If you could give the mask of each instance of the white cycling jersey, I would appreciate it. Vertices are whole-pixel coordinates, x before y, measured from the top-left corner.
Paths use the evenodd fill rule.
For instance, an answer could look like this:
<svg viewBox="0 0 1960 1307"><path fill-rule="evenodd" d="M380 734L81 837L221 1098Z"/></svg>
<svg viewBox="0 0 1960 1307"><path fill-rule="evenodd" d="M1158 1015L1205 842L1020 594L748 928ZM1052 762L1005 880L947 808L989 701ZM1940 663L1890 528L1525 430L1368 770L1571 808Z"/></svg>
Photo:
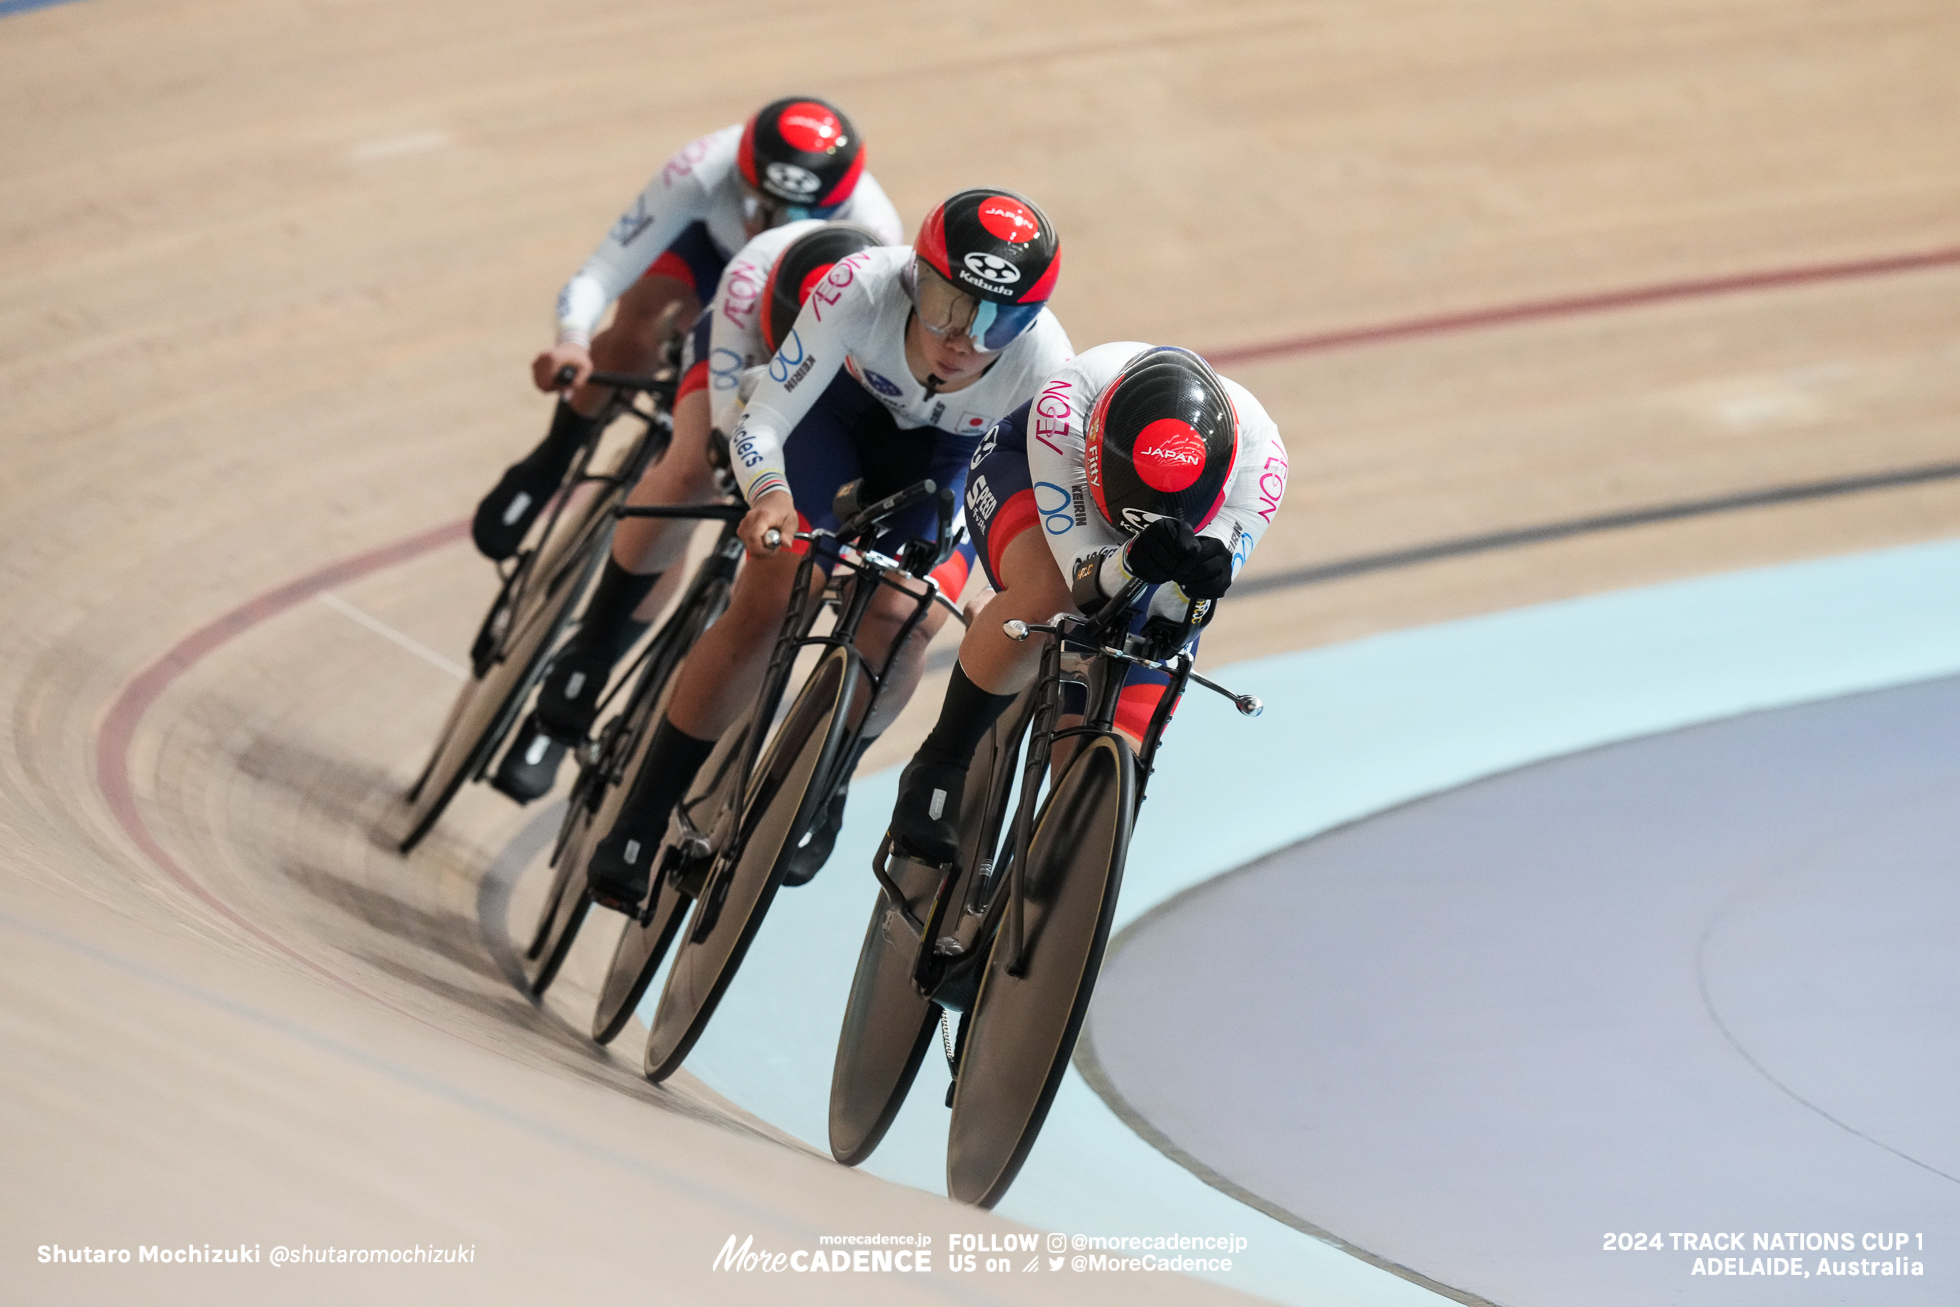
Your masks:
<svg viewBox="0 0 1960 1307"><path fill-rule="evenodd" d="M743 126L739 123L698 139L676 151L609 231L605 239L561 291L558 300L558 342L586 344L606 309L644 273L690 224L701 221L715 250L725 259L746 242L741 203L743 194L737 158ZM887 244L903 241L904 232L895 208L873 176L867 170L860 175L849 199L830 216L862 225Z"/></svg>
<svg viewBox="0 0 1960 1307"><path fill-rule="evenodd" d="M788 489L782 449L788 436L842 368L886 407L901 430L932 429L975 439L1036 391L1037 383L1070 359L1073 349L1060 323L1044 308L1028 330L1005 347L976 382L952 393L933 391L913 376L905 356L905 334L913 306L901 279L913 252L907 247L884 247L858 252L837 263L812 292L788 337L770 361L731 440L736 474L744 496L752 503L769 489ZM933 439L933 430L922 430L921 439Z"/></svg>
<svg viewBox="0 0 1960 1307"><path fill-rule="evenodd" d="M825 226L823 220L796 221L764 232L744 246L729 260L709 309L711 316L709 347L706 359L712 426L724 433L734 432L743 407L743 380L746 373L766 362L769 353L763 336L761 314L763 292L772 268L785 249L804 233Z"/></svg>
<svg viewBox="0 0 1960 1307"><path fill-rule="evenodd" d="M1091 553L1127 543L1129 535L1105 521L1088 495L1084 468L1086 420L1098 396L1130 359L1152 346L1139 342L1111 342L1086 351L1049 376L1031 402L1026 435L1029 471L1048 544L1065 577L1073 576L1076 565ZM1239 383L1220 377L1238 418L1238 451L1219 512L1199 533L1221 540L1231 549L1235 578L1277 512L1285 490L1288 468L1286 452L1275 423L1257 400ZM1105 569L1103 587L1112 593L1120 580ZM975 462L988 450L984 440Z"/></svg>

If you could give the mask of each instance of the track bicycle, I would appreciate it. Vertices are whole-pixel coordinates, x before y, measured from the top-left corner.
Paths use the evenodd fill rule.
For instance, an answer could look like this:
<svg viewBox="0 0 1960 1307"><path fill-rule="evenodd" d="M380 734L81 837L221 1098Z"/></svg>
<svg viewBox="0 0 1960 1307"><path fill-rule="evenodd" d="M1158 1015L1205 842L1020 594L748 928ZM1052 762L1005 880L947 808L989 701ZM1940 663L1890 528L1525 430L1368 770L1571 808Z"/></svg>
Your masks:
<svg viewBox="0 0 1960 1307"><path fill-rule="evenodd" d="M1187 686L1194 681L1232 699L1242 715L1257 716L1263 705L1195 674L1188 643L1211 605L1193 603L1183 623L1157 618L1129 634L1142 583L1134 583L1092 619L1059 614L1048 624L1005 623L1010 638L1044 640L1038 677L984 738L968 773L956 860L944 866L917 862L896 851L888 833L873 862L880 889L860 953L833 1070L828 1132L834 1157L853 1166L869 1157L893 1122L939 1027L951 1073L947 1178L950 1197L989 1208L1005 1194L1033 1147L1073 1053L1107 944L1132 830L1165 729ZM1136 750L1114 724L1126 672L1134 666L1164 672L1170 679ZM1064 721L1065 686L1082 686L1086 704L1076 725ZM961 1014L956 1037L948 1029L951 1012Z"/></svg>
<svg viewBox="0 0 1960 1307"><path fill-rule="evenodd" d="M578 771L550 860L555 872L525 956L536 964L529 979L533 995L541 995L555 978L595 901L583 874L594 845L612 825L644 760L676 671L697 639L725 611L744 549L735 531L748 507L737 501L697 506L620 506L614 516L720 520L721 532L674 608L633 664L598 705L599 718L624 686L632 686L620 710L577 750ZM629 1017L639 994L633 993L622 1008L601 1004L616 1024L597 1039L605 1043ZM651 924L629 913L628 934ZM733 493L723 460L717 464L725 489Z"/></svg>
<svg viewBox="0 0 1960 1307"><path fill-rule="evenodd" d="M595 1036L616 1032L673 942L675 955L650 1029L643 1065L649 1079L661 1081L678 1070L711 1019L804 842L821 819L894 668L897 654L937 602L959 614L929 574L952 550L955 494L926 479L860 510L856 501L861 482L844 487L836 505L839 528L795 533L809 547L796 572L791 594L816 597L789 605L759 693L744 717L725 732L675 812L655 858L647 902L633 905L635 921L622 936L595 1024ZM881 667L874 669L854 641L878 591L889 585L914 600ZM937 539L908 541L891 556L870 547L884 521L929 497L938 500ZM772 731L799 654L815 649L816 664ZM831 574L819 592L813 584L820 553L832 562ZM828 631L814 635L817 620L826 609L834 615Z"/></svg>
<svg viewBox="0 0 1960 1307"><path fill-rule="evenodd" d="M470 677L456 698L424 770L403 797L408 810L399 850L406 855L430 831L463 784L488 776L498 750L517 721L528 694L544 672L548 653L570 624L574 611L610 548L615 512L646 468L669 447L678 370L672 364L651 375L594 373L590 381L615 389L607 415L575 457L558 494L533 531L530 544L499 566L501 587L470 645ZM645 427L607 469L593 468L605 427L622 415L637 419ZM650 399L646 408L634 401L641 393Z"/></svg>

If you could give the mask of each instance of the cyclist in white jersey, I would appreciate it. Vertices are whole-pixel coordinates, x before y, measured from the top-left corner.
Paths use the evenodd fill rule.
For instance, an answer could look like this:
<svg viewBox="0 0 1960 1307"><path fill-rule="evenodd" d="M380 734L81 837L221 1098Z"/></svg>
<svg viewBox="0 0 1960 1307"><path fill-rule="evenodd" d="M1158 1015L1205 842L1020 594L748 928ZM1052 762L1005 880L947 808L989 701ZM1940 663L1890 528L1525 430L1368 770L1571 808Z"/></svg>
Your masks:
<svg viewBox="0 0 1960 1307"><path fill-rule="evenodd" d="M1071 356L1067 335L1045 307L1059 272L1059 247L1046 215L1023 197L993 188L958 193L927 215L914 248L871 248L840 261L817 284L753 394L731 441L734 472L751 509L739 530L749 553L726 614L703 636L683 667L635 788L611 833L597 845L588 874L606 893L623 899L644 892L649 863L676 803L718 738L756 692L788 604L801 546L788 544L796 531L836 526L830 503L839 487L862 476L867 504L926 477L958 491L980 436ZM904 705L922 668L924 647L916 633L897 659L864 744ZM888 650L912 604L895 593L876 600L860 632L860 644L875 663ZM820 866L842 817L843 785L785 883L801 883ZM886 525L891 538L932 537L937 509L926 501Z"/></svg>
<svg viewBox="0 0 1960 1307"><path fill-rule="evenodd" d="M671 323L690 324L713 292L731 254L762 231L802 218L837 218L853 221L889 244L905 239L895 208L864 166L865 154L857 131L840 109L817 97L799 96L771 102L748 121L695 140L669 159L559 294L557 343L533 360L533 380L542 391L562 390L557 375L571 367L574 384L561 398L545 441L511 468L478 507L471 530L478 549L493 560L510 556L559 482L611 394L583 383L594 369L643 373L654 368ZM613 325L594 334L607 307L618 302Z"/></svg>
<svg viewBox="0 0 1960 1307"><path fill-rule="evenodd" d="M985 733L1037 673L1041 649L1036 642L1013 642L1002 629L1009 619L1041 624L1060 611L1091 615L1136 579L1156 587L1131 623L1133 631L1160 617L1182 622L1192 600L1221 598L1280 508L1287 479L1287 455L1274 422L1250 393L1183 349L1117 341L1087 351L1047 379L1030 399L988 432L975 453L964 503L977 552L997 592L966 632L938 721L902 775L890 831L901 851L923 862L945 864L954 858L966 768ZM1168 677L1133 667L1119 695L1115 726L1139 742L1161 700Z"/></svg>
<svg viewBox="0 0 1960 1307"><path fill-rule="evenodd" d="M628 497L630 505L706 502L717 491L707 453L712 433L732 431L740 416L744 386L786 335L807 293L840 258L878 244L874 235L852 224L803 219L763 232L729 259L713 298L686 338L669 455L651 465ZM675 586L657 583L683 560L694 523L630 517L617 527L609 554L573 637L554 656L542 682L535 712L521 724L492 781L496 788L524 803L551 790L567 751L589 733L614 665L648 627Z"/></svg>

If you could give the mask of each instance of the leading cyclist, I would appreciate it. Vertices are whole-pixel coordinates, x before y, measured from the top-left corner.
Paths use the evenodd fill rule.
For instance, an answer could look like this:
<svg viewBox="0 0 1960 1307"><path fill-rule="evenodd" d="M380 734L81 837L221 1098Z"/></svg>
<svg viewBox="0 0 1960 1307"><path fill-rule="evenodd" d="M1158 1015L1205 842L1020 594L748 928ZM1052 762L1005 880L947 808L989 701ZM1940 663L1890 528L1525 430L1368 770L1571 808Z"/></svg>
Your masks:
<svg viewBox="0 0 1960 1307"><path fill-rule="evenodd" d="M795 531L836 527L831 500L840 487L861 476L866 504L927 477L958 492L980 435L1071 356L1067 335L1046 307L1061 266L1058 241L1048 217L1022 196L994 188L958 192L926 217L913 248L874 247L842 259L819 281L757 387L733 436L731 454L739 487L752 507L739 530L750 555L736 582L728 611L702 636L683 667L640 774L614 828L595 848L588 876L601 897L643 897L651 861L673 809L720 736L755 694L789 603L801 547L787 548ZM923 630L900 651L859 747L865 747L907 700L923 667ZM908 597L883 589L860 631L861 646L874 662L885 655L914 605ZM802 883L823 863L842 818L844 785L857 759L847 759L822 822L798 855L785 883ZM931 538L937 521L929 500L886 523L890 539Z"/></svg>
<svg viewBox="0 0 1960 1307"><path fill-rule="evenodd" d="M1002 630L1009 619L1041 624L1060 611L1092 615L1135 579L1156 587L1132 623L1136 631L1154 616L1183 621L1191 601L1220 599L1277 512L1285 489L1288 460L1276 426L1256 398L1187 350L1122 341L1090 349L1055 373L980 442L968 480L965 508L974 543L996 593L966 632L937 723L902 774L890 832L905 855L943 865L956 857L960 801L968 765L987 730L1035 676L1040 645L1012 640ZM1143 736L1167 684L1166 675L1132 668L1117 704L1116 727L1135 742Z"/></svg>
<svg viewBox="0 0 1960 1307"><path fill-rule="evenodd" d="M594 368L644 374L655 367L671 323L691 324L715 289L731 253L764 230L807 217L847 219L869 230L880 242L896 244L905 238L897 213L876 180L866 170L862 139L841 109L817 97L801 96L772 101L744 124L732 125L689 143L671 157L559 294L557 343L531 364L539 390L560 390L560 369L573 368L574 385L556 407L548 435L531 453L510 468L476 510L471 533L481 553L497 561L513 553L596 425L611 391L583 384ZM598 321L615 300L619 306L612 325L593 336ZM695 462L702 451L673 451Z"/></svg>

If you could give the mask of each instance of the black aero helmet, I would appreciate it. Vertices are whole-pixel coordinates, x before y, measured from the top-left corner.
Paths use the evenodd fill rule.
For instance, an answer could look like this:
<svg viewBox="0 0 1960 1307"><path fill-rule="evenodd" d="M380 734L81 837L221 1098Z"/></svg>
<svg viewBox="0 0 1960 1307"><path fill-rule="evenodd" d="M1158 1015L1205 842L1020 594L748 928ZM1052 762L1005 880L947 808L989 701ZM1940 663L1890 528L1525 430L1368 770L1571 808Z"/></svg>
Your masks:
<svg viewBox="0 0 1960 1307"><path fill-rule="evenodd" d="M909 288L923 324L939 335L969 335L979 349L993 351L1003 348L1030 327L1051 295L1060 270L1059 243L1052 224L1040 209L1024 197L998 188L961 191L933 209L920 226L909 276Z"/></svg>
<svg viewBox="0 0 1960 1307"><path fill-rule="evenodd" d="M880 244L870 232L847 223L829 223L806 232L788 244L772 266L761 297L760 318L762 334L770 354L779 349L811 291L836 263L855 253Z"/></svg>
<svg viewBox="0 0 1960 1307"><path fill-rule="evenodd" d="M738 151L738 166L744 180L756 191L775 202L777 222L828 215L850 198L864 166L864 152L856 130L840 109L816 97L788 97L765 106L745 124Z"/></svg>
<svg viewBox="0 0 1960 1307"><path fill-rule="evenodd" d="M1091 496L1106 522L1134 535L1156 517L1176 518L1199 530L1216 516L1235 469L1238 453L1238 417L1221 380L1205 361L1188 350L1163 345L1134 355L1104 388L1093 405L1085 429L1085 476Z"/></svg>

